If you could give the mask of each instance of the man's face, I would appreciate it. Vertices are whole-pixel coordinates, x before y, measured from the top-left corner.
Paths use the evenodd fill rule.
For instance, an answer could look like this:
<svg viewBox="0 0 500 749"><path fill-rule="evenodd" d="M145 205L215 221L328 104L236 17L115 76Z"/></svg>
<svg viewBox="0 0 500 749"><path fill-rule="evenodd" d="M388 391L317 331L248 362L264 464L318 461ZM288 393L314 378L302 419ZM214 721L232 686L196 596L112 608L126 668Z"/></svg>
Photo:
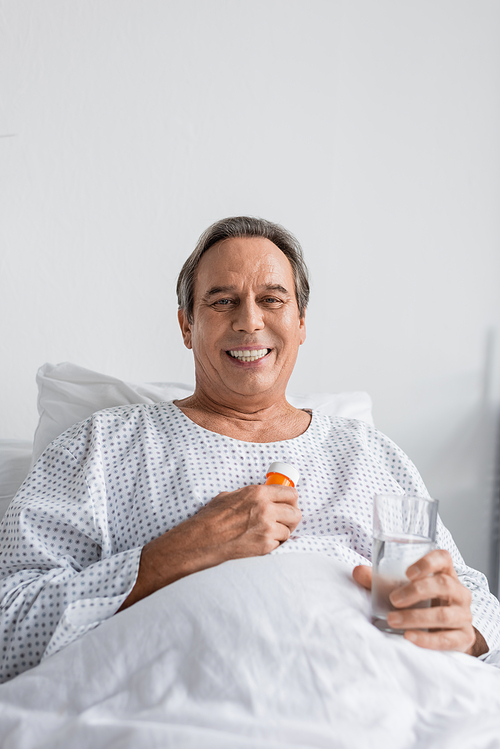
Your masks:
<svg viewBox="0 0 500 749"><path fill-rule="evenodd" d="M197 386L218 403L242 407L245 401L241 396L252 396L273 402L283 395L295 363L299 346L305 341L305 319L300 317L296 299L293 274L288 258L270 241L260 237L247 237L224 240L211 248L201 257L195 277L193 323L188 323L183 311L178 312L185 345L193 349Z"/></svg>

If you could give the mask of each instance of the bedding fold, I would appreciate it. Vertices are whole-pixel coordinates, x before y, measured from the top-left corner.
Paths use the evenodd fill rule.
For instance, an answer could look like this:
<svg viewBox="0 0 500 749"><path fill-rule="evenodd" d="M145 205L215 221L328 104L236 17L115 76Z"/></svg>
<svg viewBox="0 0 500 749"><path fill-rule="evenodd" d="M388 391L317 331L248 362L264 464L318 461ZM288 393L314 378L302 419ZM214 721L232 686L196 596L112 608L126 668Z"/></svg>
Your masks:
<svg viewBox="0 0 500 749"><path fill-rule="evenodd" d="M40 747L83 749L176 747L174 749L313 747L356 749L374 745L394 749L490 748L500 735L500 671L463 654L421 650L399 636L384 635L371 625L369 595L353 582L347 566L319 554L292 553L231 561L179 580L109 619L33 669L0 686L0 746L21 749Z"/></svg>

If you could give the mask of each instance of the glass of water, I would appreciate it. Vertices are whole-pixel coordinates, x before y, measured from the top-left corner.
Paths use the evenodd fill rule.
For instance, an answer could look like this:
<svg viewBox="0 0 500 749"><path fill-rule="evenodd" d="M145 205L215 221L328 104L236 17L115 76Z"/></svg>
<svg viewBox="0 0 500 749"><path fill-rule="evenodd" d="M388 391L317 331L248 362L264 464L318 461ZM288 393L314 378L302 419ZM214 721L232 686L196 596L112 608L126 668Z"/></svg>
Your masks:
<svg viewBox="0 0 500 749"><path fill-rule="evenodd" d="M436 547L435 541L438 501L433 499L401 495L382 494L375 496L374 503L373 536L373 548L372 559L373 565L372 588L372 621L377 628L392 633L403 634L405 630L393 629L387 623L387 613L396 610L389 600L389 595L394 589L407 583L406 569ZM431 600L421 602L414 607L422 608L431 606Z"/></svg>

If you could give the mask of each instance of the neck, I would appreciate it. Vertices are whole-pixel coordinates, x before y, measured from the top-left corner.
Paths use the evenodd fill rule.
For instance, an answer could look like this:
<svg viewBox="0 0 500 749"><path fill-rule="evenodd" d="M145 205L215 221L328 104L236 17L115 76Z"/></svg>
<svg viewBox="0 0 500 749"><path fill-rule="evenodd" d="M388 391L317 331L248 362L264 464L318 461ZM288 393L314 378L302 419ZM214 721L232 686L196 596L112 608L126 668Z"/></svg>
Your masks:
<svg viewBox="0 0 500 749"><path fill-rule="evenodd" d="M310 422L310 414L292 407L287 401L284 394L276 401L270 403L261 397L257 398L241 396L238 402L222 403L216 401L198 387L193 395L175 403L189 419L205 429L237 439L250 442L271 442L289 439L300 435L306 430Z"/></svg>

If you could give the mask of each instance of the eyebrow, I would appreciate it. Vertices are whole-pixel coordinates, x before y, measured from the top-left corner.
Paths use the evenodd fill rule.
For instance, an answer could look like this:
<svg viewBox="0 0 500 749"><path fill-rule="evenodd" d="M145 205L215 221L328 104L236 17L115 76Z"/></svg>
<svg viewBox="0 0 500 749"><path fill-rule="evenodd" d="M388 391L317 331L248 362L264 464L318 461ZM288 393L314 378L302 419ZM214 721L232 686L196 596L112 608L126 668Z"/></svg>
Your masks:
<svg viewBox="0 0 500 749"><path fill-rule="evenodd" d="M235 291L236 287L231 285L226 286L216 286L212 287L204 294L203 298L208 299L212 297L221 293L229 293ZM274 291L282 293L287 295L290 293L286 288L279 284L273 284L264 286L264 291Z"/></svg>
<svg viewBox="0 0 500 749"><path fill-rule="evenodd" d="M235 290L235 286L214 286L205 293L203 298L208 298L215 295L222 293L231 292Z"/></svg>

